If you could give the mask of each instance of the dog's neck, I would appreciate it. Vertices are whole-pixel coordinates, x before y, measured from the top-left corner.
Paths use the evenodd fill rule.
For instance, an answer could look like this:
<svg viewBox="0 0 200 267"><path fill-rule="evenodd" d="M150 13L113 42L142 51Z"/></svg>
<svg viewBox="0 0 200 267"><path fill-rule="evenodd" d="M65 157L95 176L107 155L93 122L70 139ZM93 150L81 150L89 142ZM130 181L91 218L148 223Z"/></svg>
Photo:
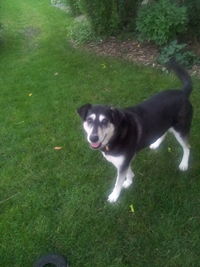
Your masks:
<svg viewBox="0 0 200 267"><path fill-rule="evenodd" d="M110 151L110 148L108 143L107 145L105 145L102 149L101 147L101 151L105 153Z"/></svg>
<svg viewBox="0 0 200 267"><path fill-rule="evenodd" d="M102 149L101 147L101 151L105 153L112 153L113 150L116 146L117 145L122 142L124 143L124 140L128 140L127 135L129 131L129 129L125 127L118 127L116 130L114 135L109 141ZM134 114L135 126L137 130L136 133L136 137L135 148L137 149L138 146L140 142L142 134L142 126L138 115L136 114Z"/></svg>
<svg viewBox="0 0 200 267"><path fill-rule="evenodd" d="M126 139L127 129L124 130L123 128L123 131L119 132L121 131L117 130L116 131L114 135L105 146L101 148L101 151L105 153L108 153L113 151L113 147L114 149L118 143L119 145L119 141L124 139L125 137Z"/></svg>

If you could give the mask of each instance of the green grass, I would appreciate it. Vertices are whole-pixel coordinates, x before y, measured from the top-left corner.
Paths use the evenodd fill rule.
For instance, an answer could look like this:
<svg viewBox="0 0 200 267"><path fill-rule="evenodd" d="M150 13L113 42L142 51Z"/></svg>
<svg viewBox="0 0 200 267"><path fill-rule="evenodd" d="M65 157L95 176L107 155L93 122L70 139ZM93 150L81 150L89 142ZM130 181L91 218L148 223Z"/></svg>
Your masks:
<svg viewBox="0 0 200 267"><path fill-rule="evenodd" d="M83 135L80 121L75 109L86 102L111 104L118 106L132 105L161 90L180 85L177 80L158 71L109 58L100 57L72 48L66 38L66 30L72 19L64 12L51 6L48 0L12 0L1 1L0 18L3 28L0 49L0 158L0 188L0 208L1 212L0 225L1 240L0 245L0 265L7 267L19 266L28 267L41 255L53 252L67 256L72 266L80 267L165 266L199 266L200 220L199 206L200 202L199 158L200 144L199 138L200 126L200 86L199 80L194 81L194 89L192 100L195 110L191 138L192 152L189 172L182 173L177 170L182 151L173 138L169 137L156 153L147 149L140 153L133 164L133 169L136 174L135 183L128 191L123 191L117 205L107 204L106 199L114 183L115 169L96 152L89 149ZM130 212L130 204L134 205L135 213ZM61 150L55 151L54 146L62 146ZM167 150L171 146L171 153Z"/></svg>

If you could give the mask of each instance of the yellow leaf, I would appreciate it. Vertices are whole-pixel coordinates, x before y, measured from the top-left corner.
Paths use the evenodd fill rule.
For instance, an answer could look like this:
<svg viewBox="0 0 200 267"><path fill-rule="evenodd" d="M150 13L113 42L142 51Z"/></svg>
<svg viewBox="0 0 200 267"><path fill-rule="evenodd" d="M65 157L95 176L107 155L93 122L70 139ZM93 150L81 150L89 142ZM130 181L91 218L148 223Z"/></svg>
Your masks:
<svg viewBox="0 0 200 267"><path fill-rule="evenodd" d="M53 148L55 149L53 150L61 150L63 148L59 146L57 146Z"/></svg>
<svg viewBox="0 0 200 267"><path fill-rule="evenodd" d="M130 212L134 213L135 211L132 203L129 207L130 207Z"/></svg>

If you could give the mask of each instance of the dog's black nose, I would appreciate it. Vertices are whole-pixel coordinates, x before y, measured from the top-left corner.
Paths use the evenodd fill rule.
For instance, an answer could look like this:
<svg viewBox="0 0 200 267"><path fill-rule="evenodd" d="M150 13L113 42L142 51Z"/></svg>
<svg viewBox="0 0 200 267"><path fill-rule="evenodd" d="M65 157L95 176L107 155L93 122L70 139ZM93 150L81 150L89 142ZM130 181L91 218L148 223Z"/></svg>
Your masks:
<svg viewBox="0 0 200 267"><path fill-rule="evenodd" d="M97 135L91 135L90 138L89 138L92 143L97 143L99 139Z"/></svg>

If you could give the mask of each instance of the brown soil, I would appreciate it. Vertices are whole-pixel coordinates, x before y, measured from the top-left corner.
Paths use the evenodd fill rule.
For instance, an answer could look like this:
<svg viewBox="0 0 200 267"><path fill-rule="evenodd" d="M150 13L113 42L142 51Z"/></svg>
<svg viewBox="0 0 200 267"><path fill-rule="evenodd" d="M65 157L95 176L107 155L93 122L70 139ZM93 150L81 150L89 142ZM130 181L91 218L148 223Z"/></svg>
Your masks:
<svg viewBox="0 0 200 267"><path fill-rule="evenodd" d="M151 44L142 44L137 41L133 40L120 41L113 37L99 43L90 43L84 46L87 50L92 51L100 55L104 55L109 56L116 57L148 66L156 67L160 68L161 66L156 61L157 58L159 54L157 47ZM193 75L200 77L200 66L196 65L194 65L190 72Z"/></svg>

